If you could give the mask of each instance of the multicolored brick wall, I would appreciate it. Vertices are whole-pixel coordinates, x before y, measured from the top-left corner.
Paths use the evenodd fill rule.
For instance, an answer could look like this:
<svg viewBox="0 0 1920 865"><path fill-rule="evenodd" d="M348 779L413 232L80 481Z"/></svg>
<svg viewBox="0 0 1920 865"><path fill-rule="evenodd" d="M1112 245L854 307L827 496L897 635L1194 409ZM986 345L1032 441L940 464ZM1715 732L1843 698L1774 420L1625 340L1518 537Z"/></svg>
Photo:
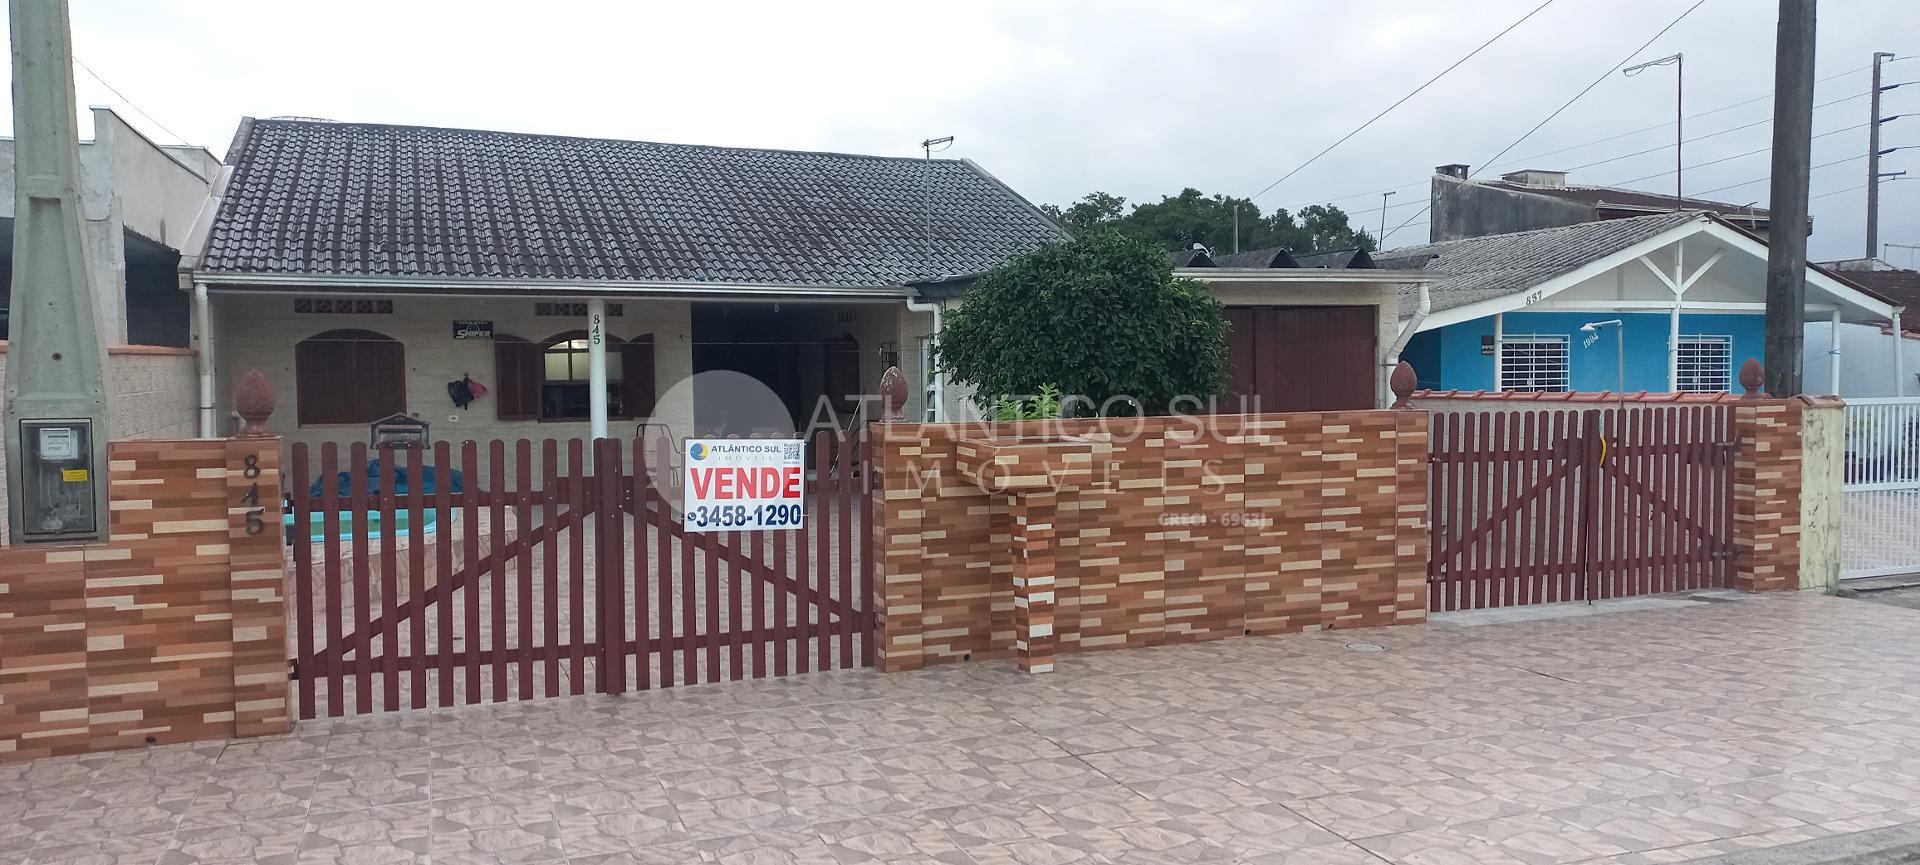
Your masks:
<svg viewBox="0 0 1920 865"><path fill-rule="evenodd" d="M1732 583L1735 588L1753 591L1798 590L1801 586L1800 532L1802 527L1803 435L1802 414L1807 404L1801 399L1766 399L1736 403L1733 506L1734 552Z"/></svg>
<svg viewBox="0 0 1920 865"><path fill-rule="evenodd" d="M98 544L0 547L0 760L233 736L260 735L290 730L277 439L118 441L109 445L109 540Z"/></svg>
<svg viewBox="0 0 1920 865"><path fill-rule="evenodd" d="M1017 620L1014 587L1014 517L1027 507L1005 492L986 490L959 472L962 442L990 436L1111 433L1087 480L1070 483L1052 502L1052 652L1146 646L1239 636L1421 622L1425 619L1427 416L1422 412L1359 411L1006 425L898 424L876 426L875 558L879 566L882 665L889 671L1013 653Z"/></svg>

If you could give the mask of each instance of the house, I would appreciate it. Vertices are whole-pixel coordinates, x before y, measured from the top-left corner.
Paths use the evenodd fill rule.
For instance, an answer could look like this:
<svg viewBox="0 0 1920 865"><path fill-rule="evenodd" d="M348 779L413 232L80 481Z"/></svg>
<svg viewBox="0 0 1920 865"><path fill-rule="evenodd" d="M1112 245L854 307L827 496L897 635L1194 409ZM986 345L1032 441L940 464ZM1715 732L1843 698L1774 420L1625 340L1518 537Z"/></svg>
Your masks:
<svg viewBox="0 0 1920 865"><path fill-rule="evenodd" d="M1838 277L1893 302L1899 314L1886 321L1840 325L1838 340L1840 356L1846 359L1840 370L1837 394L1844 397L1865 398L1920 395L1920 271L1895 267L1876 258L1827 262L1819 265ZM1818 323L1807 326L1806 378L1813 381L1829 381L1833 378L1828 349L1833 340L1830 323ZM1900 324L1900 337L1894 337L1896 319ZM1892 378L1885 373L1891 369L1896 373Z"/></svg>
<svg viewBox="0 0 1920 865"><path fill-rule="evenodd" d="M1402 357L1414 366L1421 388L1434 390L1723 392L1735 389L1737 366L1749 357L1766 361L1763 345L1767 251L1765 242L1713 212L1678 211L1424 244L1374 254L1377 265L1427 274L1426 291L1406 291L1401 306ZM1857 324L1891 319L1894 304L1819 267L1807 268L1806 320ZM1825 383L1808 379L1808 390L1826 390Z"/></svg>
<svg viewBox="0 0 1920 865"><path fill-rule="evenodd" d="M843 426L878 409L856 403L895 364L916 382L908 408L914 417L935 417L964 395L944 395L926 366L938 304L925 301L918 284L951 285L1064 234L1051 220L973 162L672 144L490 131L291 119L245 119L221 172L217 215L182 270L199 303L198 339L209 385L202 433L228 433L231 383L247 370L262 369L278 391L276 425L292 442L365 442L370 421L404 411L429 421L434 441L754 433L729 423L724 398L705 399L680 385L697 372L729 370L754 378L779 397L796 428L821 420ZM592 315L605 337L606 392L593 390ZM463 409L451 402L447 384L470 377L490 392Z"/></svg>
<svg viewBox="0 0 1920 865"><path fill-rule="evenodd" d="M1713 213L1726 222L1765 239L1771 219L1767 209L1690 197L1682 198L1676 207L1676 196L1622 188L1568 183L1568 171L1532 169L1510 172L1497 179L1468 179L1469 166L1457 163L1438 166L1430 187L1430 242L1436 242L1664 213L1679 209Z"/></svg>

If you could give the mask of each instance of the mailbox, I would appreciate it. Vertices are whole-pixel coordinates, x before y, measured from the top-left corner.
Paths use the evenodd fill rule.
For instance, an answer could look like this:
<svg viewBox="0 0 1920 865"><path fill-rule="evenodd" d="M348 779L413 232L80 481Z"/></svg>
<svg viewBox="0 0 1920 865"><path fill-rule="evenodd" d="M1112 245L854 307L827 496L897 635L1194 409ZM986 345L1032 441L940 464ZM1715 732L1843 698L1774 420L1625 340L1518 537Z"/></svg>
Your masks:
<svg viewBox="0 0 1920 865"><path fill-rule="evenodd" d="M94 428L91 421L83 419L36 419L19 421L23 454L20 486L22 500L12 504L21 510L22 541L94 537L99 534L96 489L100 481L93 457Z"/></svg>

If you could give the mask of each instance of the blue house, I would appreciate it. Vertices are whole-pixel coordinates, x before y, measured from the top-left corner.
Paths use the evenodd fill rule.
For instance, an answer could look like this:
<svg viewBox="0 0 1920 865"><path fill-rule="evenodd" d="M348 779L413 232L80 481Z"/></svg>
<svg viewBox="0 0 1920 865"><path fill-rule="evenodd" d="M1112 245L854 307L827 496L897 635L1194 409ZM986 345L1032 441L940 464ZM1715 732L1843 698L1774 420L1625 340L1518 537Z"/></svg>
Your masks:
<svg viewBox="0 0 1920 865"><path fill-rule="evenodd" d="M1749 357L1766 362L1763 343L1767 249L1764 241L1709 212L1677 211L1529 231L1452 240L1378 253L1373 257L1380 268L1422 272L1430 277L1424 286L1403 289L1399 358L1412 364L1422 389L1484 391L1579 391L1722 392L1737 388L1737 367ZM1881 322L1894 316L1893 304L1816 267L1807 268L1805 317L1808 322ZM1827 382L1807 382L1809 391L1827 391Z"/></svg>

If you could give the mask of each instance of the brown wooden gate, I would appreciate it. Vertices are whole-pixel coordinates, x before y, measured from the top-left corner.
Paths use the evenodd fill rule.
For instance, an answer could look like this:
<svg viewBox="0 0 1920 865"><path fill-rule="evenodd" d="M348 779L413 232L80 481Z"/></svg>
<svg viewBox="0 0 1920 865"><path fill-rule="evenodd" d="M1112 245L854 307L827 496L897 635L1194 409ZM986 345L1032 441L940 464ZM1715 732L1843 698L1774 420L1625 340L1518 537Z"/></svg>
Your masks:
<svg viewBox="0 0 1920 865"><path fill-rule="evenodd" d="M292 445L287 515L295 616L290 660L300 718L643 689L869 665L872 659L872 564L866 552L872 519L864 441L822 432L809 445L813 458L804 528L787 531L707 533L685 531L674 508L682 493L669 442L618 441L488 441L458 447L459 489L453 489L454 450L443 441L430 450L350 447L343 465L339 447Z"/></svg>
<svg viewBox="0 0 1920 865"><path fill-rule="evenodd" d="M1718 405L1573 411L1436 413L1431 429L1429 609L1434 612L1609 598L1722 587L1729 583L1732 527L1732 412Z"/></svg>

